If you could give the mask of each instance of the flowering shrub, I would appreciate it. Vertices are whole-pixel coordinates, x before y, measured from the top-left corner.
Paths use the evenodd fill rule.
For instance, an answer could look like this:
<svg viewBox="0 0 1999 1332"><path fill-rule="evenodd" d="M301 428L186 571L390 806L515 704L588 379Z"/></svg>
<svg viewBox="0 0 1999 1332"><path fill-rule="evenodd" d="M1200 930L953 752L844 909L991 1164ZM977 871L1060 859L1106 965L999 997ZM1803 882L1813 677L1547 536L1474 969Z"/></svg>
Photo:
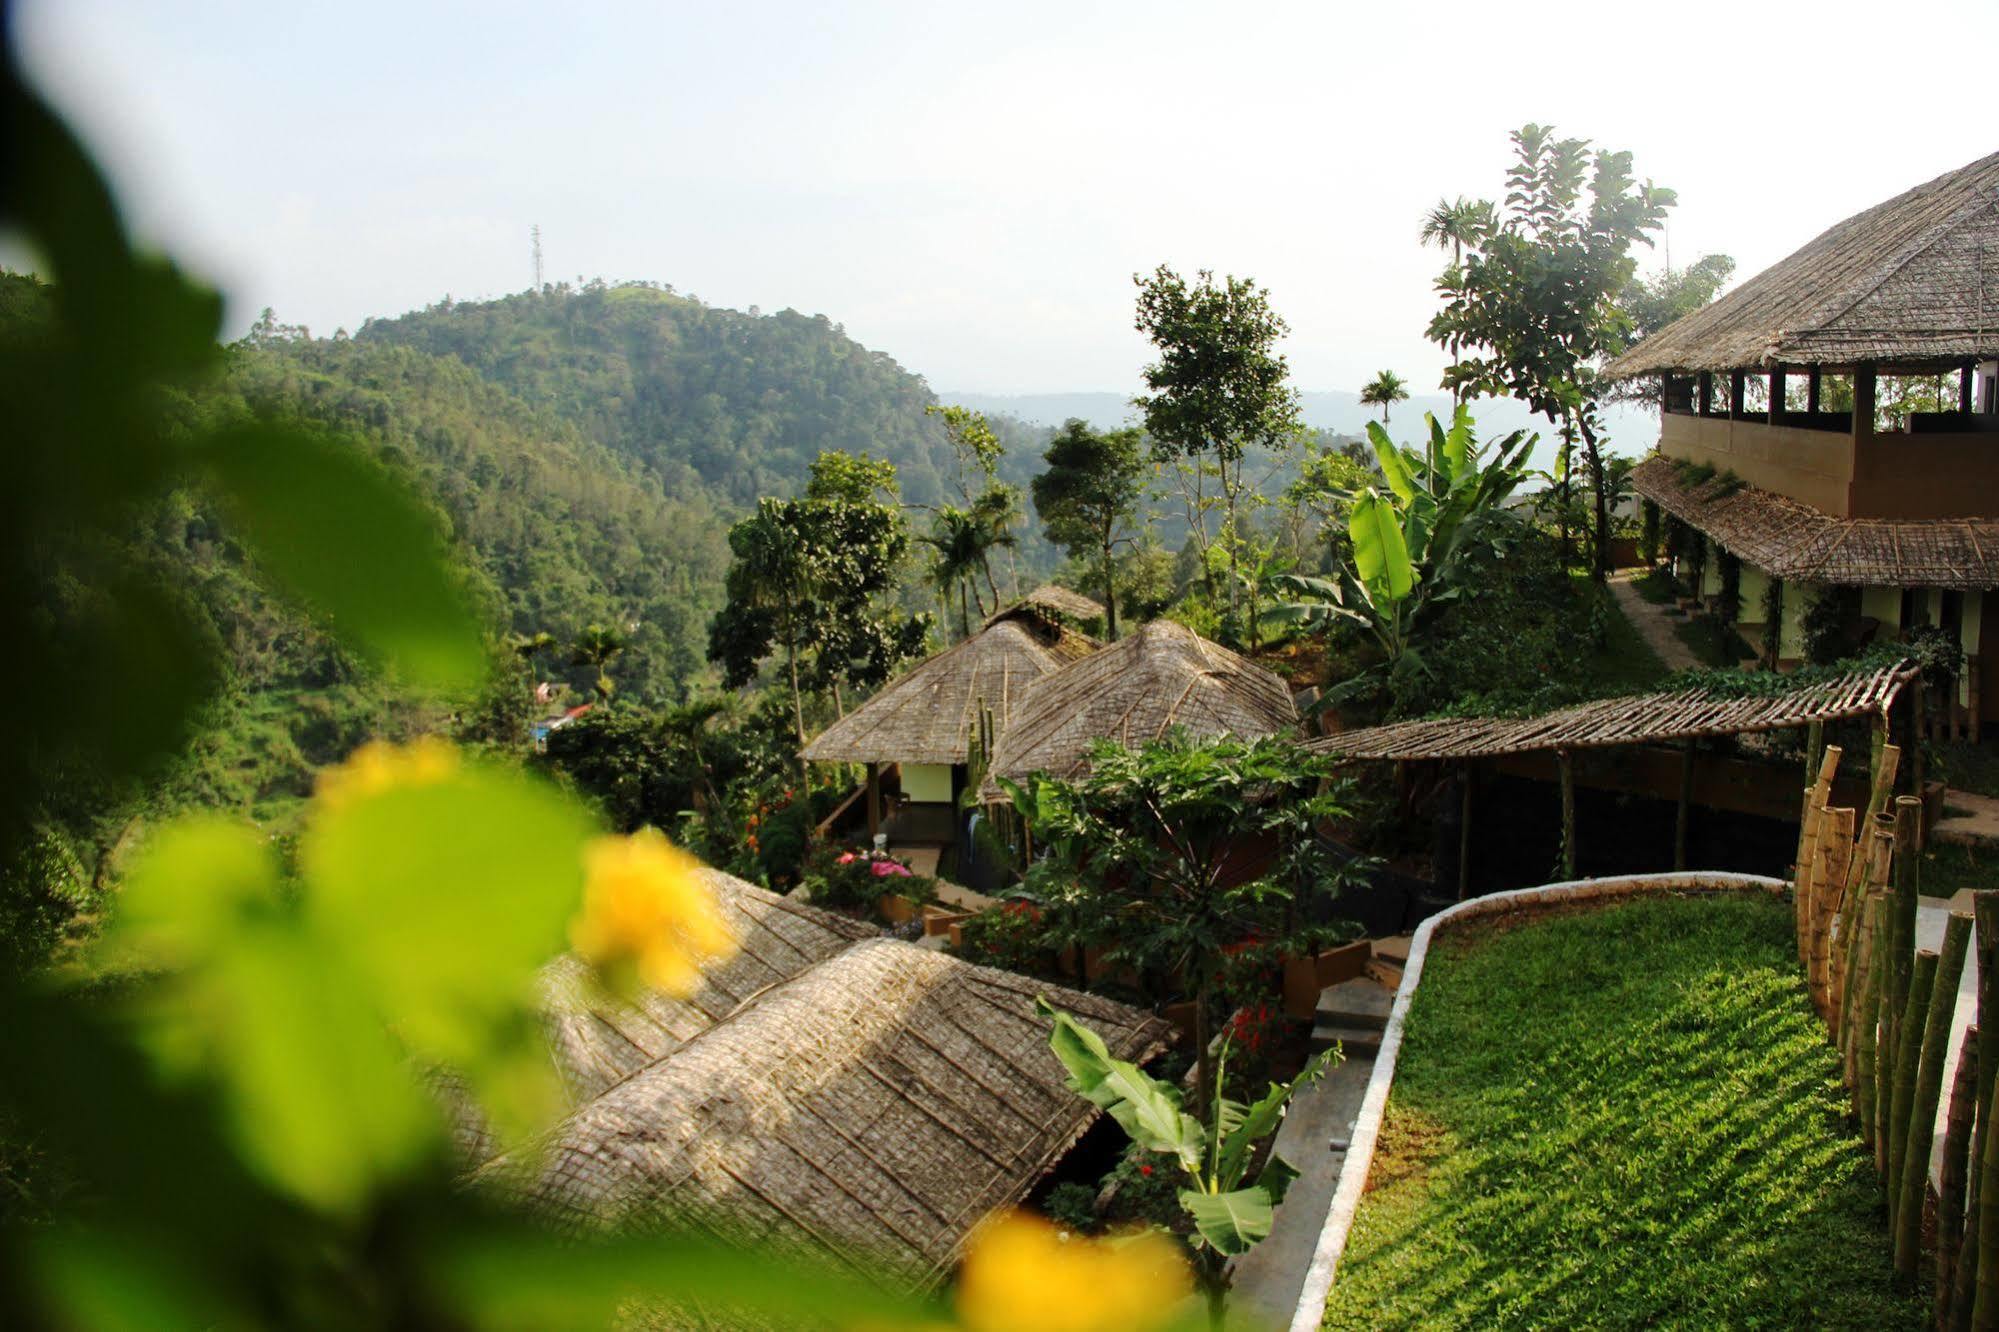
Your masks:
<svg viewBox="0 0 1999 1332"><path fill-rule="evenodd" d="M806 859L802 877L815 904L835 909L873 913L879 898L886 894L899 895L921 906L936 900L935 880L915 873L907 863L887 853L830 845L815 847Z"/></svg>
<svg viewBox="0 0 1999 1332"><path fill-rule="evenodd" d="M973 1237L955 1296L960 1325L967 1332L1145 1332L1175 1323L1180 1305L1192 1291L1191 1273L1179 1249L1170 1239L1154 1231L1097 1240L1067 1236L1048 1222L1023 1212L1011 1212L987 1221Z"/></svg>
<svg viewBox="0 0 1999 1332"><path fill-rule="evenodd" d="M1049 971L1052 947L1040 909L1031 902L1013 900L980 914L960 925L961 955L969 962L1030 975L1042 975Z"/></svg>

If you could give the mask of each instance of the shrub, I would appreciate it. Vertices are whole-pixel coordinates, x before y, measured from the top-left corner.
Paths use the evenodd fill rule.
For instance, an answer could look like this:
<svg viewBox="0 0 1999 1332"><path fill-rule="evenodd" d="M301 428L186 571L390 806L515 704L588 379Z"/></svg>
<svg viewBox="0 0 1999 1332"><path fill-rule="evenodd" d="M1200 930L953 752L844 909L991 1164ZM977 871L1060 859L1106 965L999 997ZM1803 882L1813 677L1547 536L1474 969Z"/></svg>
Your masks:
<svg viewBox="0 0 1999 1332"><path fill-rule="evenodd" d="M1070 1181L1055 1184L1042 1201L1042 1211L1052 1221L1065 1230L1078 1233L1089 1233L1097 1227L1095 1208L1096 1191L1082 1183Z"/></svg>
<svg viewBox="0 0 1999 1332"><path fill-rule="evenodd" d="M1025 901L1012 901L984 912L960 925L961 954L967 961L1029 975L1044 975L1048 970L1050 944L1038 908Z"/></svg>
<svg viewBox="0 0 1999 1332"><path fill-rule="evenodd" d="M1660 554L1662 537L1661 524L1662 512L1656 503L1648 499L1641 503L1641 530L1639 544L1640 555L1648 563L1656 561Z"/></svg>
<svg viewBox="0 0 1999 1332"><path fill-rule="evenodd" d="M1815 665L1826 665L1838 660L1846 654L1849 632L1857 611L1857 588L1830 587L1823 590L1804 612L1801 623L1806 660Z"/></svg>
<svg viewBox="0 0 1999 1332"><path fill-rule="evenodd" d="M823 844L814 847L804 861L803 880L815 904L835 909L872 914L880 897L893 893L921 906L936 901L936 880L913 873L907 863L887 853Z"/></svg>

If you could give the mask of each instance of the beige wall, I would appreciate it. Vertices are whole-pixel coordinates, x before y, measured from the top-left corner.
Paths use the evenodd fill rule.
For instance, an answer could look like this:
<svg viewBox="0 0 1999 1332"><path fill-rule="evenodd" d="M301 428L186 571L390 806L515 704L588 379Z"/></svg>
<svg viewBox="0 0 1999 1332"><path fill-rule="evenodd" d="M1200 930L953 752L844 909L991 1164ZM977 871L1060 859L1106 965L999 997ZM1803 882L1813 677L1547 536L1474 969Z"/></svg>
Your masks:
<svg viewBox="0 0 1999 1332"><path fill-rule="evenodd" d="M1792 498L1836 517L1940 518L1999 517L1999 434L1871 435L1858 443L1847 434L1774 426L1756 421L1664 413L1659 450L1667 456L1712 466L1719 472L1733 472L1748 484Z"/></svg>
<svg viewBox="0 0 1999 1332"><path fill-rule="evenodd" d="M1740 578L1741 605L1737 621L1741 627L1754 627L1764 625L1764 601L1769 580L1763 571L1744 561L1741 567Z"/></svg>
<svg viewBox="0 0 1999 1332"><path fill-rule="evenodd" d="M903 793L911 801L923 803L949 803L952 799L952 767L948 765L922 764L902 764L901 777Z"/></svg>

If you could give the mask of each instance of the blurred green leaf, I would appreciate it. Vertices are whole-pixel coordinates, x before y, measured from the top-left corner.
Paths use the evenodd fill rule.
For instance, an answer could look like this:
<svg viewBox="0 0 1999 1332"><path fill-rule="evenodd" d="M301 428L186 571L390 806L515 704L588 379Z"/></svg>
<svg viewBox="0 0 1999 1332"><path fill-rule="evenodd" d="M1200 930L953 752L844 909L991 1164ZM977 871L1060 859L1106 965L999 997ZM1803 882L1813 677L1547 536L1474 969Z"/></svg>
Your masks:
<svg viewBox="0 0 1999 1332"><path fill-rule="evenodd" d="M366 1000L367 988L326 947L289 921L260 921L240 933L233 948L164 996L175 1012L189 1016L210 1041L211 1070L225 1091L233 1134L253 1167L279 1188L331 1211L349 1212L365 1201L377 1186L412 1166L436 1146L441 1123L436 1106L416 1084L406 1058Z"/></svg>
<svg viewBox="0 0 1999 1332"><path fill-rule="evenodd" d="M849 1271L786 1257L766 1247L734 1247L708 1236L677 1234L614 1237L558 1245L533 1232L517 1231L466 1239L437 1255L436 1278L448 1288L452 1304L483 1329L603 1329L633 1305L725 1311L785 1328L870 1328L876 1332L949 1326L949 1317L934 1303L899 1291L887 1280L862 1279Z"/></svg>
<svg viewBox="0 0 1999 1332"><path fill-rule="evenodd" d="M276 905L276 862L263 838L253 828L219 817L196 817L177 822L158 832L132 865L98 950L102 959L117 964L181 965L211 954L227 937L233 920L250 904Z"/></svg>
<svg viewBox="0 0 1999 1332"><path fill-rule="evenodd" d="M359 451L299 430L256 423L225 430L203 445L198 456L263 568L300 599L321 612L337 635L387 661L414 684L444 689L470 689L482 680L487 666L478 619L448 574L440 537L427 511Z"/></svg>
<svg viewBox="0 0 1999 1332"><path fill-rule="evenodd" d="M361 970L399 1036L424 1057L449 1065L473 1083L483 1107L502 1121L514 1106L530 1112L540 1095L520 1078L522 1058L548 1082L548 1060L519 1030L503 1025L531 1005L533 974L565 946L566 925L582 902L584 844L594 831L584 811L552 787L516 773L473 767L435 784L396 788L343 807L320 809L301 842L301 861L309 881L308 914ZM527 1125L497 1123L503 1135Z"/></svg>
<svg viewBox="0 0 1999 1332"><path fill-rule="evenodd" d="M152 1332L165 1327L224 1329L248 1326L241 1319L216 1307L211 1292L154 1246L126 1241L103 1228L87 1231L65 1228L38 1235L34 1245L39 1300L57 1325L103 1332Z"/></svg>

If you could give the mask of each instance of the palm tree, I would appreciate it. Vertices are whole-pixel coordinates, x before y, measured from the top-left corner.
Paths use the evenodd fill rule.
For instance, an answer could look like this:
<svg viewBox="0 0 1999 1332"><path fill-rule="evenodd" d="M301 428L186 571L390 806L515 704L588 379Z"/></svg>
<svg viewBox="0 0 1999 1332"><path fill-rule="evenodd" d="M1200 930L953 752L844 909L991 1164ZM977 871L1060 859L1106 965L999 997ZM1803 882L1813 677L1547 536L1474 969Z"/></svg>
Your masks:
<svg viewBox="0 0 1999 1332"><path fill-rule="evenodd" d="M531 635L516 633L509 635L509 645L516 657L529 672L530 676L538 674L537 663L541 655L553 650L557 645L556 636L546 631L539 631Z"/></svg>
<svg viewBox="0 0 1999 1332"><path fill-rule="evenodd" d="M1454 201L1439 200L1426 216L1420 235L1422 243L1452 250L1453 267L1461 265L1465 246L1476 245L1496 224L1496 210L1488 200L1468 200L1461 195Z"/></svg>
<svg viewBox="0 0 1999 1332"><path fill-rule="evenodd" d="M1382 420L1385 425L1389 420L1390 408L1394 402L1407 400L1409 396L1404 381L1391 370L1383 370L1360 391L1359 401L1364 405L1380 405L1383 413Z"/></svg>
<svg viewBox="0 0 1999 1332"><path fill-rule="evenodd" d="M1453 283L1458 269L1462 268L1464 251L1469 246L1477 246L1498 228L1496 207L1488 200L1470 200L1460 196L1453 201L1440 200L1427 214L1419 237L1424 244L1450 249L1452 256L1452 268L1443 281ZM1454 404L1463 404L1463 388L1452 378L1446 377L1452 389ZM1456 369L1459 339L1453 334L1447 345Z"/></svg>
<svg viewBox="0 0 1999 1332"><path fill-rule="evenodd" d="M614 630L593 622L579 633L572 647L571 664L592 666L597 672L593 687L601 701L607 704L614 690L614 685L607 672L608 663L623 650L625 645L623 638Z"/></svg>
<svg viewBox="0 0 1999 1332"><path fill-rule="evenodd" d="M981 617L986 613L983 597L979 595L974 576L984 565L986 547L980 523L973 511L947 504L935 512L930 532L917 536L917 541L932 548L936 553L930 569L930 582L943 596L947 609L954 589L957 593L961 623L961 636L970 636L967 586L972 597L978 597Z"/></svg>

